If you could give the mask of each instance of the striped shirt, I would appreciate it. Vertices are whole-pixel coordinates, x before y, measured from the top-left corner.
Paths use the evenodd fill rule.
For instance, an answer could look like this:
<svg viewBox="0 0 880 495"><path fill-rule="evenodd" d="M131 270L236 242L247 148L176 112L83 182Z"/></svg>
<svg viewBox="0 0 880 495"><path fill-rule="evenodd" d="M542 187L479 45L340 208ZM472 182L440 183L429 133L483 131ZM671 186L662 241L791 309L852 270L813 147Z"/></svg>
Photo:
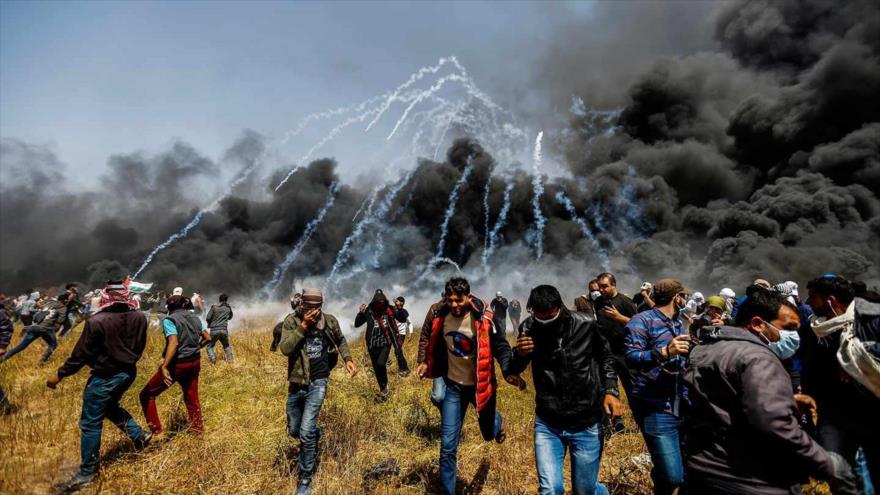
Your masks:
<svg viewBox="0 0 880 495"><path fill-rule="evenodd" d="M678 318L669 318L656 308L634 315L626 326L625 349L626 362L634 371L632 395L647 406L653 409L678 415L680 398L686 396L680 378L680 373L687 363L686 356L679 355L666 360L662 358L661 352L675 337L687 333L682 323Z"/></svg>

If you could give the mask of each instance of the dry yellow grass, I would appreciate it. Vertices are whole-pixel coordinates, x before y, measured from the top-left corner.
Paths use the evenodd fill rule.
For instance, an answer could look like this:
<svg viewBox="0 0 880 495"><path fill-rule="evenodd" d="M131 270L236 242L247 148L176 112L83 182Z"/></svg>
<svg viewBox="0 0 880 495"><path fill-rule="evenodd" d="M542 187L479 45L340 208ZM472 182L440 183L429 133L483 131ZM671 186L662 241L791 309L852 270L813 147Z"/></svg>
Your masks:
<svg viewBox="0 0 880 495"><path fill-rule="evenodd" d="M244 325L248 330L232 334L235 364L226 364L220 352L217 365L211 366L203 356L200 393L206 431L199 437L185 432L186 415L178 386L158 398L159 412L170 433L169 440L135 453L122 433L105 421L100 480L82 493L145 494L174 493L294 493L297 441L288 440L285 429L286 361L282 355L269 353L271 321L253 320ZM430 382L390 375L391 399L383 404L377 401L377 388L362 341L350 343L361 372L352 379L338 366L331 376L330 386L319 420L325 432L319 452L320 463L315 480L315 495L370 493L419 494L432 492L438 476L439 414L429 401ZM0 367L0 382L20 411L0 419L0 494L50 493L52 485L77 471L79 460L78 418L87 370L63 381L55 392L45 387L45 380L68 356L81 327L59 347L47 365L36 364L44 346L41 341ZM534 416L532 390L523 393L501 382L498 402L508 431L508 440L501 445L481 441L473 411L468 411L459 454L459 482L463 493L520 494L537 492L532 435ZM645 450L639 433L615 435L605 446L600 477L615 494L650 494L647 470L632 459ZM136 381L122 402L142 426L145 422L136 397L140 389L157 368L162 347L162 335L153 326ZM417 339L410 337L406 343L407 358L414 363ZM633 427L632 418L625 417L628 426Z"/></svg>

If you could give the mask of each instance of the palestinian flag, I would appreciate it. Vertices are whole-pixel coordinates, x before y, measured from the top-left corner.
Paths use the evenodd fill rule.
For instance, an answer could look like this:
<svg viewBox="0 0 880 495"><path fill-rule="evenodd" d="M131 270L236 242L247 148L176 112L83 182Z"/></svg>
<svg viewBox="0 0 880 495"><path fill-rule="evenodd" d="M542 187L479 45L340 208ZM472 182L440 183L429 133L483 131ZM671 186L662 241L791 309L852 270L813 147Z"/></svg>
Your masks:
<svg viewBox="0 0 880 495"><path fill-rule="evenodd" d="M152 287L153 283L141 283L133 281L128 276L123 284L125 285L132 294L145 293L149 292Z"/></svg>

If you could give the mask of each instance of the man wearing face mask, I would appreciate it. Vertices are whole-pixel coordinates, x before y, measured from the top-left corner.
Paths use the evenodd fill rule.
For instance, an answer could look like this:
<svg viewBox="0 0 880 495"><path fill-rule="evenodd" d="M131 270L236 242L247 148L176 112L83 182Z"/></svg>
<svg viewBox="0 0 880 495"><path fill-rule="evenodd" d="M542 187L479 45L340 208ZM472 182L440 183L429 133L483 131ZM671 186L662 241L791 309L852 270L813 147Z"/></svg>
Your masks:
<svg viewBox="0 0 880 495"><path fill-rule="evenodd" d="M691 291L675 279L664 279L654 283L654 299L656 306L651 310L635 315L626 326L626 361L634 373L632 392L629 396L631 409L644 438L653 462L652 476L655 494L671 494L683 484L684 474L681 452L682 400L685 396L679 373L686 366L690 339L678 315L689 299Z"/></svg>
<svg viewBox="0 0 880 495"><path fill-rule="evenodd" d="M880 486L880 430L877 426L877 420L880 416L880 398L861 385L841 364L842 359L846 362L848 347L843 345L852 334L854 323L858 317L856 300L850 282L840 276L826 275L810 281L807 286L809 293L808 303L818 318L812 324L812 332L801 336L802 353L804 360L802 380L803 391L816 399L818 412L817 437L822 446L841 455L851 466L855 465L857 450L862 447L873 486ZM857 493L848 487L831 482L831 490L835 495Z"/></svg>
<svg viewBox="0 0 880 495"><path fill-rule="evenodd" d="M574 304L576 311L589 315L595 318L596 316L595 307L595 303L603 295L599 290L597 281L593 278L588 284L589 293L580 295L575 299Z"/></svg>
<svg viewBox="0 0 880 495"><path fill-rule="evenodd" d="M797 424L801 405L794 399L789 378L777 354L769 348L771 344L780 342L780 333L797 331L799 324L796 308L781 295L754 285L739 307L735 326L707 327L699 333L700 343L691 352L683 378L688 389L689 415L689 431L686 456L688 493L783 495L800 492L800 485L810 476L852 487L854 479L840 456L826 451Z"/></svg>
<svg viewBox="0 0 880 495"><path fill-rule="evenodd" d="M554 286L544 285L533 288L527 305L532 315L521 326L510 370L514 375L520 373L531 363L535 389L536 414L534 431L536 460L540 494L564 495L563 467L566 450L571 449L572 492L576 495L608 494L608 489L597 481L603 446L601 416L616 417L621 415L622 406L618 399L617 382L613 358L606 340L593 317L580 312L572 312L565 308L558 290Z"/></svg>

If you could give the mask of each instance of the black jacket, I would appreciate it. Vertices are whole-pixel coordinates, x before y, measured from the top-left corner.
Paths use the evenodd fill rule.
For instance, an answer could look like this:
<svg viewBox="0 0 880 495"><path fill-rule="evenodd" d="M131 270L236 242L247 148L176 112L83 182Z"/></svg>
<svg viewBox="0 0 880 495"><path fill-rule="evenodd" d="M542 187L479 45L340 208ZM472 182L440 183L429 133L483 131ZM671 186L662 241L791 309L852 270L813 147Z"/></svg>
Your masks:
<svg viewBox="0 0 880 495"><path fill-rule="evenodd" d="M233 311L227 302L222 302L216 305L212 305L206 317L207 324L210 330L215 331L227 331L228 323L233 317Z"/></svg>
<svg viewBox="0 0 880 495"><path fill-rule="evenodd" d="M799 425L791 382L778 357L757 337L743 328L725 327L705 327L699 336L701 342L689 353L689 364L684 373L690 405L688 439L685 456L688 476L702 485L724 487L724 493L787 494L792 485L805 481L808 474L827 479L832 473L832 462L828 454Z"/></svg>
<svg viewBox="0 0 880 495"><path fill-rule="evenodd" d="M509 372L513 374L522 372L531 361L536 395L536 414L553 426L561 428L582 428L590 426L600 420L603 414L602 403L605 394L618 395L616 375L613 364L614 360L607 340L593 317L585 314L562 309L557 326L538 329L531 316L520 324L520 335L527 334L532 337L535 348L531 354L523 357L514 352Z"/></svg>
<svg viewBox="0 0 880 495"><path fill-rule="evenodd" d="M136 364L144 350L147 338L147 319L140 311L133 310L122 304L116 304L99 312L86 321L84 329L69 358L57 372L61 378L75 374L85 365L91 366L93 374L100 376L109 376L122 371L136 372Z"/></svg>

